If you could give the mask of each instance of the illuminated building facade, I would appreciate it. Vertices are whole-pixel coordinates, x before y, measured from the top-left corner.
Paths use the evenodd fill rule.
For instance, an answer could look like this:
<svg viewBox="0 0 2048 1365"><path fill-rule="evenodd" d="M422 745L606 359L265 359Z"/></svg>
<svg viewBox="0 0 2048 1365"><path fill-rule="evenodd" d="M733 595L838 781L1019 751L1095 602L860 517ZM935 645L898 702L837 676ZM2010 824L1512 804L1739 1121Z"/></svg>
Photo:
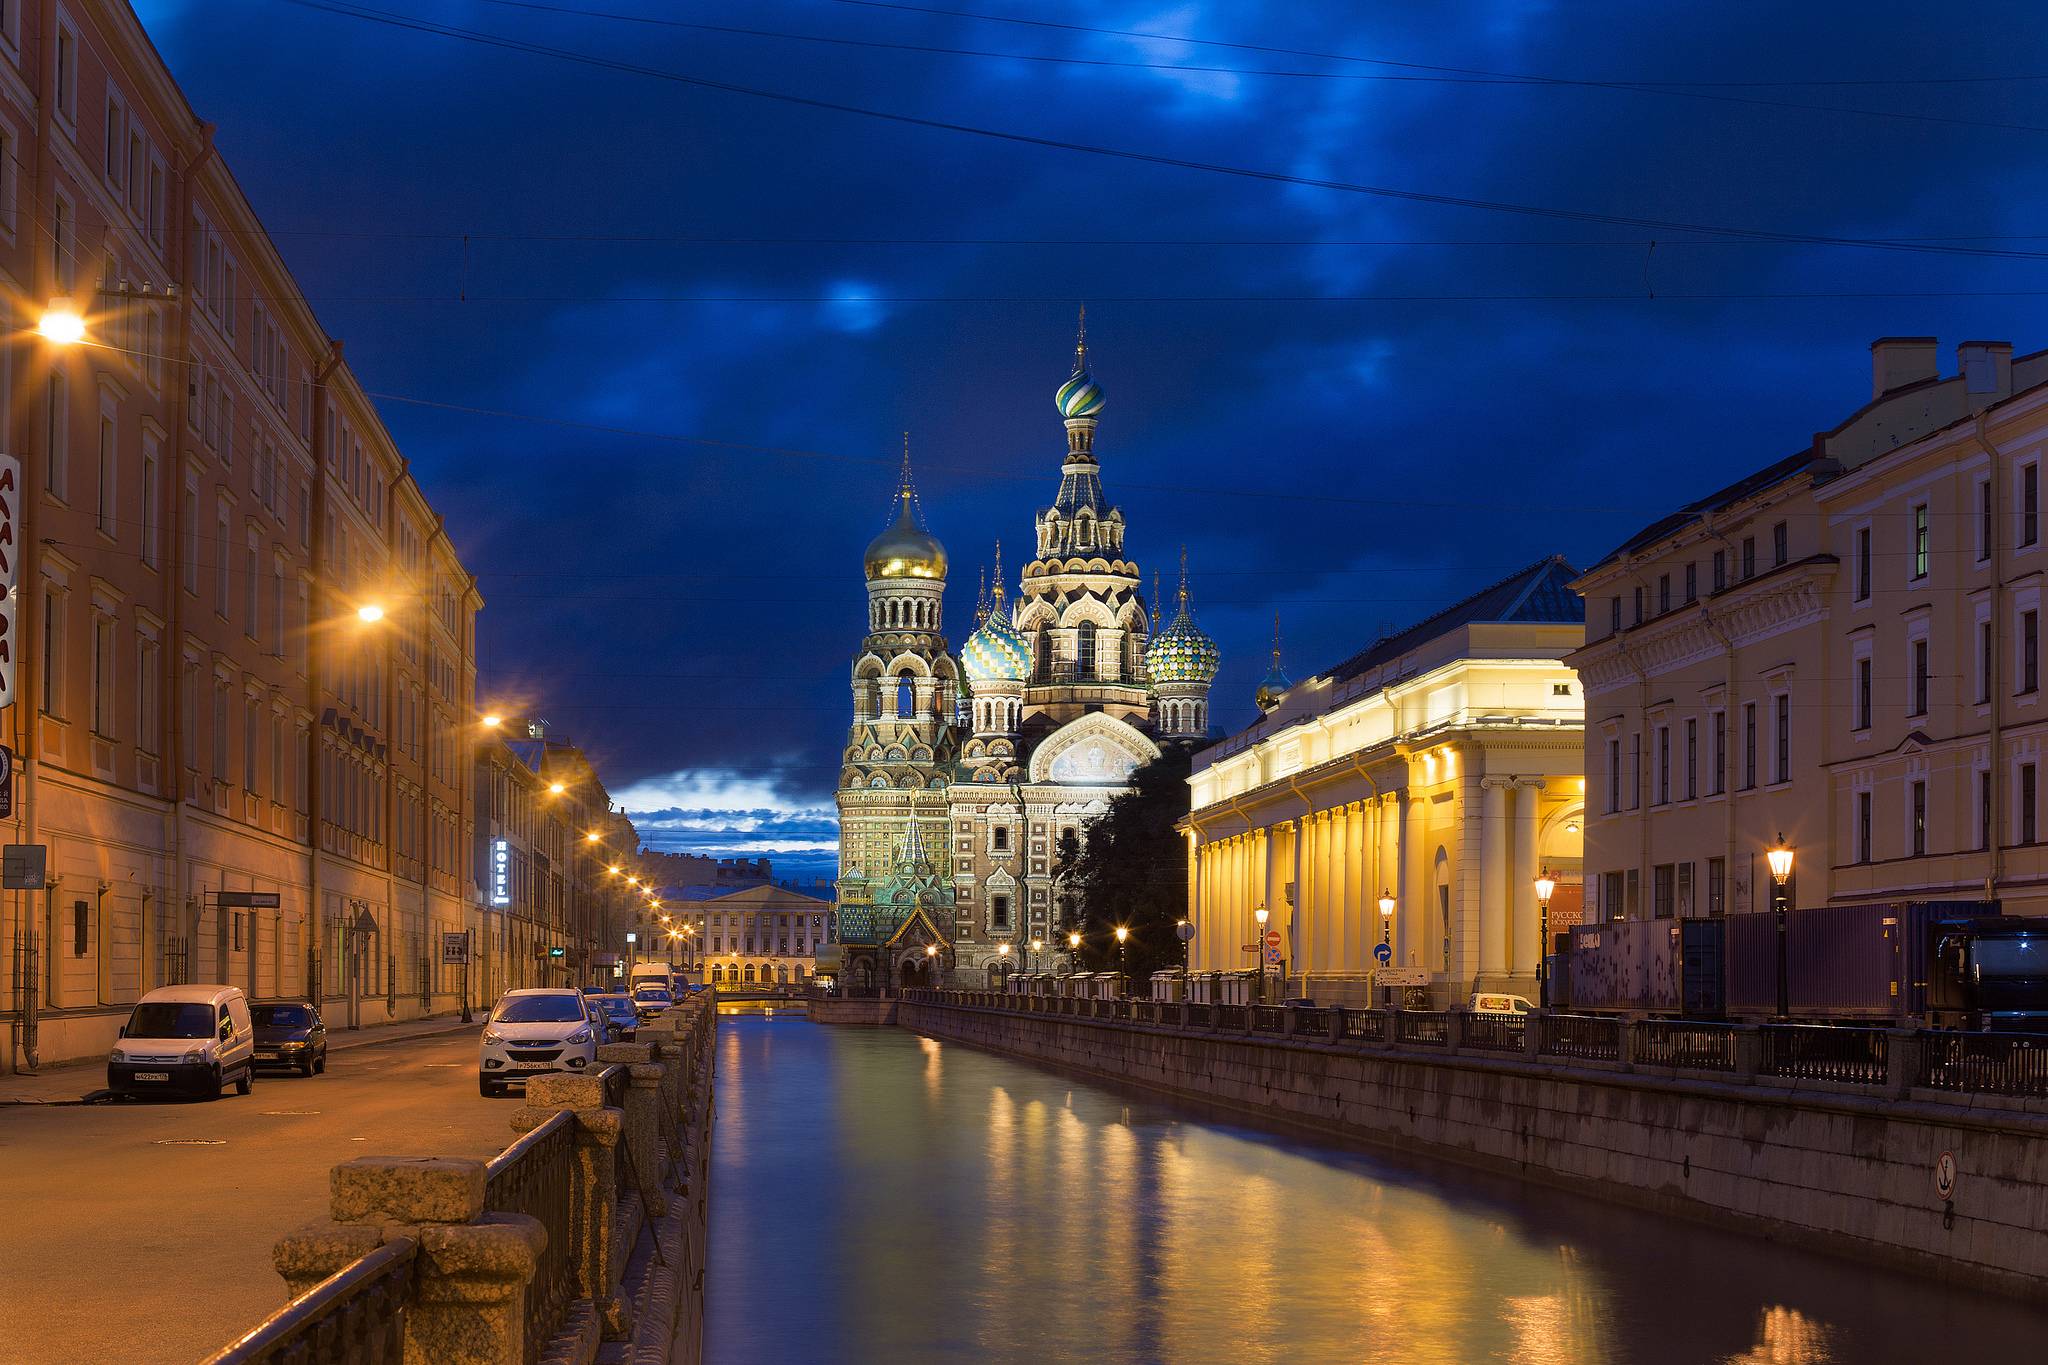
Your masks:
<svg viewBox="0 0 2048 1365"><path fill-rule="evenodd" d="M840 779L839 923L845 984L855 987L943 980L981 984L1024 963L1032 943L1052 940L1055 854L1066 833L1079 836L1163 744L1196 742L1207 735L1208 688L1218 666L1215 644L1193 622L1183 570L1178 613L1157 634L1136 563L1124 554L1124 515L1105 495L1094 445L1104 395L1089 369L1084 330L1071 374L1055 394L1067 441L1056 497L1034 517L1033 556L1022 570L1015 600L1004 590L998 549L996 582L957 658L942 631L947 552L922 523L906 457L893 521L866 551L869 628L851 672L853 716Z"/></svg>

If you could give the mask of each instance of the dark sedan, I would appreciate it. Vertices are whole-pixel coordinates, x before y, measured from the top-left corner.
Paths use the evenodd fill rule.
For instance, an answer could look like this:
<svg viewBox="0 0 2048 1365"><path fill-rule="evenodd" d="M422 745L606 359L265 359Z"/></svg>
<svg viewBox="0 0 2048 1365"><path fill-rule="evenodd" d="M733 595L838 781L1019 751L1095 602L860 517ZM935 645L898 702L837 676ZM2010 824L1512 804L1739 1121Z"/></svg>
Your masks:
<svg viewBox="0 0 2048 1365"><path fill-rule="evenodd" d="M303 1077L325 1071L327 1060L327 1031L316 1007L302 1003L251 1005L256 1066L296 1069Z"/></svg>
<svg viewBox="0 0 2048 1365"><path fill-rule="evenodd" d="M608 1021L611 1035L616 1041L632 1041L635 1037L639 1020L639 1013L632 998L624 994L606 993L587 997L588 1001L600 1009Z"/></svg>

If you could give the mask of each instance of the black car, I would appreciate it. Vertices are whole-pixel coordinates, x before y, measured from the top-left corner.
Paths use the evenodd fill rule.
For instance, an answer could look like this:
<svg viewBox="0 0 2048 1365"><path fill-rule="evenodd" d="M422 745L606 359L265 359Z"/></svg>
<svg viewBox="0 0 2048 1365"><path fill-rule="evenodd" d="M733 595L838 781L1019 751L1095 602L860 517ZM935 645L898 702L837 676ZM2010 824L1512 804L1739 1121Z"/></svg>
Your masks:
<svg viewBox="0 0 2048 1365"><path fill-rule="evenodd" d="M634 1000L625 994L606 993L588 997L590 1003L598 1007L607 1019L611 1036L618 1041L632 1041L636 1035L639 1016Z"/></svg>
<svg viewBox="0 0 2048 1365"><path fill-rule="evenodd" d="M252 1004L251 1013L255 1039L255 1065L295 1069L306 1077L324 1071L327 1063L327 1031L317 1008L307 1003Z"/></svg>

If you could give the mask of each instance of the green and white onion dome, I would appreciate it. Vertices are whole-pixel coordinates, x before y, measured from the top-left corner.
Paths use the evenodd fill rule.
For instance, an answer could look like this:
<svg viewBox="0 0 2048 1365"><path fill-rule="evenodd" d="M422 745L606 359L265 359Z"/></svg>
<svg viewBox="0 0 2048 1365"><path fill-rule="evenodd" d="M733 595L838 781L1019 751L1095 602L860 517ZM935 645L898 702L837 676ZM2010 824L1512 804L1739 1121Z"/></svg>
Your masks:
<svg viewBox="0 0 2048 1365"><path fill-rule="evenodd" d="M1171 622L1150 640L1145 656L1148 671L1154 684L1209 684L1218 672L1220 656L1216 642L1197 626L1183 601L1180 610Z"/></svg>
<svg viewBox="0 0 2048 1365"><path fill-rule="evenodd" d="M1074 372L1057 390L1055 400L1061 415L1068 419L1096 417L1105 404L1105 394L1085 366L1077 366Z"/></svg>
<svg viewBox="0 0 2048 1365"><path fill-rule="evenodd" d="M1029 641L1009 620L1006 613L999 608L990 612L963 645L961 653L962 669L971 683L996 682L1022 682L1030 676L1032 664L1032 649Z"/></svg>

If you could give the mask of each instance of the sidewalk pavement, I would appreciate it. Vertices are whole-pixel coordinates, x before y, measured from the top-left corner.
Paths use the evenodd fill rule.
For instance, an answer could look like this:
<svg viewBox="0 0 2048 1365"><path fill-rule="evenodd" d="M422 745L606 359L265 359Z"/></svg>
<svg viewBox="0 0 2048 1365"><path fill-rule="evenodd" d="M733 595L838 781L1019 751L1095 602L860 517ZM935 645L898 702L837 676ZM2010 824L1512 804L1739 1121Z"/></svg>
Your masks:
<svg viewBox="0 0 2048 1365"><path fill-rule="evenodd" d="M0 1074L0 1107L19 1104L73 1104L86 1094L105 1087L105 1057L97 1057L47 1065L32 1075ZM330 1055L358 1048L401 1042L479 1029L487 1010L479 1010L476 1023L463 1024L457 1015L445 1015L372 1026L352 1031L330 1024L328 1047Z"/></svg>

